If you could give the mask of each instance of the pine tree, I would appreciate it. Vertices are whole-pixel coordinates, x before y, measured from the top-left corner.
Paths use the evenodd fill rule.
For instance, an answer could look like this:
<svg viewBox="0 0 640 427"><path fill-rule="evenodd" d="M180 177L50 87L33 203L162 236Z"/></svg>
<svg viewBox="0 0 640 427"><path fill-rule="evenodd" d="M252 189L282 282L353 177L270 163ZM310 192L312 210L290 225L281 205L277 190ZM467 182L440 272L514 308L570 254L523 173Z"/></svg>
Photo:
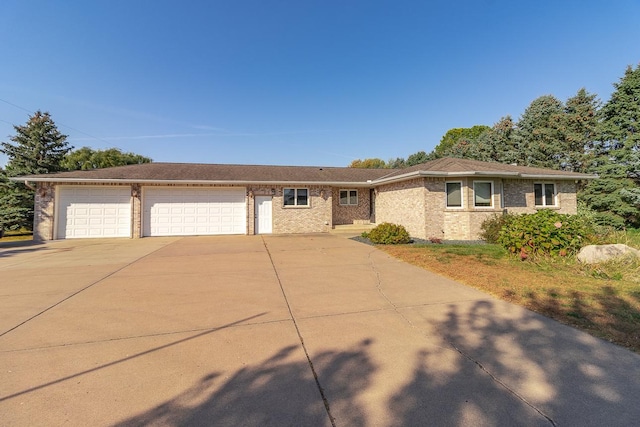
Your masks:
<svg viewBox="0 0 640 427"><path fill-rule="evenodd" d="M592 161L589 170L598 174L600 178L589 183L581 194L581 199L587 202L588 206L599 212L600 222L619 226L623 225L640 226L640 159L640 65L635 70L629 66L618 83L614 83L615 92L599 112L598 139L594 144Z"/></svg>
<svg viewBox="0 0 640 427"><path fill-rule="evenodd" d="M9 139L13 142L0 142L0 151L8 156L8 162L4 170L0 170L0 229L17 229L21 227L30 228L33 223L33 191L21 183L11 181L7 178L24 175L49 173L63 170L61 163L67 153L71 150L66 141L67 136L60 133L48 112L38 111L32 115L24 126L14 126L16 134Z"/></svg>
<svg viewBox="0 0 640 427"><path fill-rule="evenodd" d="M595 94L590 94L582 87L575 96L568 99L565 104L564 113L561 123L561 129L564 141L562 145L564 149L560 159L562 169L578 172L585 172L589 163L589 157L593 151L594 141L596 137L597 119L597 114L599 106L599 102Z"/></svg>
<svg viewBox="0 0 640 427"><path fill-rule="evenodd" d="M477 160L498 162L503 163L517 163L519 154L514 144L514 138L515 124L510 116L503 117L488 130L479 136L470 150L470 157Z"/></svg>
<svg viewBox="0 0 640 427"><path fill-rule="evenodd" d="M517 163L524 166L545 167L556 169L560 169L564 150L563 145L563 136L561 130L561 124L564 107L561 101L551 95L546 95L535 99L525 111L517 123L517 128L514 140L517 147Z"/></svg>
<svg viewBox="0 0 640 427"><path fill-rule="evenodd" d="M25 126L13 126L17 134L9 138L14 143L4 142L0 143L0 151L8 156L9 160L6 167L7 176L16 176L28 174L39 174L62 171L61 163L66 155L71 149L66 140L67 136L60 133L48 112L37 111L29 119Z"/></svg>

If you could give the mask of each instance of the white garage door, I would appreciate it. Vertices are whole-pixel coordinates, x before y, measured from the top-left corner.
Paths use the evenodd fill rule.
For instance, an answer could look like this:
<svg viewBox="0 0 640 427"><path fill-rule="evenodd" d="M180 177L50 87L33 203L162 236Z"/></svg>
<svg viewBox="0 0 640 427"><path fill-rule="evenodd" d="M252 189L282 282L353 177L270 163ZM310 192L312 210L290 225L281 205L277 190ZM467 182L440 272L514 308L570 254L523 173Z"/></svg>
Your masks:
<svg viewBox="0 0 640 427"><path fill-rule="evenodd" d="M60 186L58 196L58 220L56 234L57 239L69 238L131 237L131 188L124 186L115 187L101 186Z"/></svg>
<svg viewBox="0 0 640 427"><path fill-rule="evenodd" d="M144 236L199 235L246 234L246 205L245 198L246 190L242 188L202 188L150 187L144 189Z"/></svg>

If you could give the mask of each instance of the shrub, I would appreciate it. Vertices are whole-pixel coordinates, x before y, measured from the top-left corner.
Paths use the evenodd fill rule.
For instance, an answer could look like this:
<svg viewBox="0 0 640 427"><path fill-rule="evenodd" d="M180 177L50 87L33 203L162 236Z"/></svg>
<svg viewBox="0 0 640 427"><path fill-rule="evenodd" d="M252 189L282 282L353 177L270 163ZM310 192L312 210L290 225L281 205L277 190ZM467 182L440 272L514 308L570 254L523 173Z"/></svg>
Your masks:
<svg viewBox="0 0 640 427"><path fill-rule="evenodd" d="M519 254L523 260L532 254L540 255L563 256L576 253L582 246L586 245L593 234L593 229L589 222L577 215L560 214L551 210L545 209L533 214L526 214L515 216L505 225L499 233L498 242L512 253Z"/></svg>
<svg viewBox="0 0 640 427"><path fill-rule="evenodd" d="M405 244L410 242L410 237L405 228L401 225L386 223L382 223L367 233L367 237L375 244Z"/></svg>
<svg viewBox="0 0 640 427"><path fill-rule="evenodd" d="M481 226L480 238L488 243L494 244L498 243L500 232L504 226L508 224L516 215L506 213L504 214L496 214L489 218L484 221Z"/></svg>

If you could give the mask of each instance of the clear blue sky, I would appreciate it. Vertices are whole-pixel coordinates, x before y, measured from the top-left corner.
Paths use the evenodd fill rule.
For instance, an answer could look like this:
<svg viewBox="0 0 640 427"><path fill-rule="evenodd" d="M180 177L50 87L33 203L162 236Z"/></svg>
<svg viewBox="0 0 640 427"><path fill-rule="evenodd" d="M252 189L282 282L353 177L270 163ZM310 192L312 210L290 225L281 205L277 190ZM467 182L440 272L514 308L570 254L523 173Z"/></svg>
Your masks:
<svg viewBox="0 0 640 427"><path fill-rule="evenodd" d="M321 0L135 1L45 1L3 0L0 14L0 141L14 134L13 124L24 124L33 110L49 111L72 146L102 149L111 147L146 155L157 161L220 163L346 166L354 159L405 157L421 150L430 152L449 128L495 123L508 113L517 119L534 98L550 93L564 101L583 87L606 101L628 65L640 64L640 0L571 0L381 1ZM7 162L0 154L0 166Z"/></svg>

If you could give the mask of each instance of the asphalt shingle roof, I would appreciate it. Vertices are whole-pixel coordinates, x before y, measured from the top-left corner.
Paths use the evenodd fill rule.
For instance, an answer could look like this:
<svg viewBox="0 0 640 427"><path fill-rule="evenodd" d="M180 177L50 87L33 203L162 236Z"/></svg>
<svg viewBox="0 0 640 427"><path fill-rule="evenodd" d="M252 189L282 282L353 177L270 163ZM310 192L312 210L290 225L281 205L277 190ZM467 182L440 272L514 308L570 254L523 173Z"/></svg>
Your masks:
<svg viewBox="0 0 640 427"><path fill-rule="evenodd" d="M75 171L50 174L22 176L18 179L33 181L58 182L192 182L267 183L346 183L366 185L405 179L418 176L471 176L475 175L516 176L528 177L537 176L562 179L589 179L595 176L571 172L452 158L444 158L402 169L368 169L341 167L285 166L256 165L204 164L176 163L151 163L82 171Z"/></svg>

